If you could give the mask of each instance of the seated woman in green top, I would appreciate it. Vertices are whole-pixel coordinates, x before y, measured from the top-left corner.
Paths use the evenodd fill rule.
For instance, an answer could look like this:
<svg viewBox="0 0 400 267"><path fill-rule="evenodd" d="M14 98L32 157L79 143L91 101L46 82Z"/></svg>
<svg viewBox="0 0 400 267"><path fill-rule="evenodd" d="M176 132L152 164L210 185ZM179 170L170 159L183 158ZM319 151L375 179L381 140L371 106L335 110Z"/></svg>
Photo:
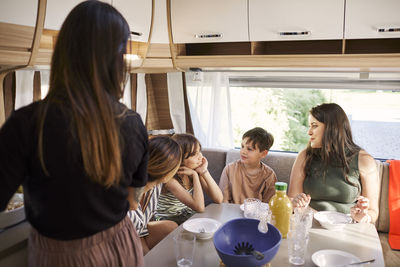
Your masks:
<svg viewBox="0 0 400 267"><path fill-rule="evenodd" d="M375 222L379 214L378 201L378 174L374 158L353 142L349 120L341 107L334 103L318 105L310 110L308 133L310 137L308 146L298 154L292 169L288 194L292 199L293 207L305 207L309 205L317 211L328 210L350 213L353 219L358 222Z"/></svg>

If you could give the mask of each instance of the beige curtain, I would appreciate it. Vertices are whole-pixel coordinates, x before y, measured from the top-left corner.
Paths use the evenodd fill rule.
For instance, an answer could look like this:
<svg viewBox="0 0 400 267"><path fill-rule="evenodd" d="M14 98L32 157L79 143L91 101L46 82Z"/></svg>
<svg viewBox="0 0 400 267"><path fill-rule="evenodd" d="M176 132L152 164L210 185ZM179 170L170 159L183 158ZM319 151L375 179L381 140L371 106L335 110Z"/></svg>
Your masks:
<svg viewBox="0 0 400 267"><path fill-rule="evenodd" d="M34 77L35 71L31 70L17 70L16 73L16 85L15 104L14 108L16 110L27 105L31 104L33 101L33 91Z"/></svg>
<svg viewBox="0 0 400 267"><path fill-rule="evenodd" d="M147 103L147 94L146 89L145 74L143 73L138 73L137 76L137 81L136 100L136 110L135 110L141 117L144 123L146 122L147 114L147 108L148 110Z"/></svg>
<svg viewBox="0 0 400 267"><path fill-rule="evenodd" d="M175 128L175 132L184 132L193 134L193 130L187 98L186 89L186 82L184 73L177 73L169 74L165 73L153 74L139 74L131 74L131 86L132 90L131 94L132 100L132 109L141 114L142 118L146 125L146 127L150 132L162 130L161 133L167 133L171 131L163 131L165 130L174 130L174 123L172 117L175 116L175 119L184 119L184 123L180 122L181 128L183 124L184 128L177 131ZM180 112L184 115L180 117L178 113ZM180 107L176 109L175 104ZM174 94L170 92L174 90ZM173 81L171 83L171 77ZM184 92L179 92L180 90ZM171 97L175 99L170 99Z"/></svg>

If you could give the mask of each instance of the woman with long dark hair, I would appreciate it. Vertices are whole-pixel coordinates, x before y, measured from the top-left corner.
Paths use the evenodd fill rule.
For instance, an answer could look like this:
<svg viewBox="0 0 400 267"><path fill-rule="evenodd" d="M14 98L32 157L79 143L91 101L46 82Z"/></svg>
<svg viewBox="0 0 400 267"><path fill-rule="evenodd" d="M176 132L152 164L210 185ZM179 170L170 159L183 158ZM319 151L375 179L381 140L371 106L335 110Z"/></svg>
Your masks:
<svg viewBox="0 0 400 267"><path fill-rule="evenodd" d="M79 4L69 13L60 30L52 57L49 93L44 100L33 103L14 112L0 130L0 210L4 210L9 200L19 185L23 184L26 216L32 227L28 244L29 266L143 266L143 261L141 242L127 213L129 209L128 187L141 188L147 183L148 142L146 130L139 116L118 101L123 95L124 83L128 69L124 62L130 31L128 24L119 12L110 5L99 1L87 1ZM135 190L137 196L141 190Z"/></svg>
<svg viewBox="0 0 400 267"><path fill-rule="evenodd" d="M303 207L309 205L316 210L332 210L351 214L354 220L360 222L375 222L378 216L379 209L378 204L378 174L375 161L372 156L353 142L350 124L346 114L340 106L334 103L330 103L313 107L310 111L308 132L310 139L307 148L299 152L291 172L289 191L288 195L292 198L295 207Z"/></svg>

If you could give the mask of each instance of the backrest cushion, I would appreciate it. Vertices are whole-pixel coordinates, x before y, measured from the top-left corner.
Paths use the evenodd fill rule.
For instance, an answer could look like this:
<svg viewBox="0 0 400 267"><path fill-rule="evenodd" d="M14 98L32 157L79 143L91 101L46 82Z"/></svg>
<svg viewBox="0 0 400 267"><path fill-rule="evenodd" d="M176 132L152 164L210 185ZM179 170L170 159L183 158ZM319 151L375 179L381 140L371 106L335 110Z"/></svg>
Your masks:
<svg viewBox="0 0 400 267"><path fill-rule="evenodd" d="M383 232L389 232L389 226L390 220L389 216L388 201L389 178L389 164L385 162L383 162L376 160L377 167L380 181L379 182L380 186L379 207L379 215L378 219L376 223L377 230Z"/></svg>
<svg viewBox="0 0 400 267"><path fill-rule="evenodd" d="M208 169L211 175L214 179L218 185L224 166L225 168L226 158L226 154L227 150L219 149L211 149L203 148L202 151L203 156L207 159L208 163ZM207 194L204 194L205 202L206 207L208 204L212 203L212 201L208 196Z"/></svg>

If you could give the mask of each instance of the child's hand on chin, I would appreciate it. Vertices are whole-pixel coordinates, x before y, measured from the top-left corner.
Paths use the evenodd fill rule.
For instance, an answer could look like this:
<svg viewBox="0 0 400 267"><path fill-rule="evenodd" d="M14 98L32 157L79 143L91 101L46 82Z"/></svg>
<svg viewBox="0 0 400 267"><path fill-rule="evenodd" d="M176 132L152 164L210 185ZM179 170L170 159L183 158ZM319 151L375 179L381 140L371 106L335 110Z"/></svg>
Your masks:
<svg viewBox="0 0 400 267"><path fill-rule="evenodd" d="M181 175L194 176L192 175L197 174L195 170L189 168L184 166L182 166L178 169L177 174L179 175Z"/></svg>
<svg viewBox="0 0 400 267"><path fill-rule="evenodd" d="M198 174L202 174L206 172L208 168L208 163L207 159L203 156L202 158L202 162L200 166L195 169L195 170Z"/></svg>

